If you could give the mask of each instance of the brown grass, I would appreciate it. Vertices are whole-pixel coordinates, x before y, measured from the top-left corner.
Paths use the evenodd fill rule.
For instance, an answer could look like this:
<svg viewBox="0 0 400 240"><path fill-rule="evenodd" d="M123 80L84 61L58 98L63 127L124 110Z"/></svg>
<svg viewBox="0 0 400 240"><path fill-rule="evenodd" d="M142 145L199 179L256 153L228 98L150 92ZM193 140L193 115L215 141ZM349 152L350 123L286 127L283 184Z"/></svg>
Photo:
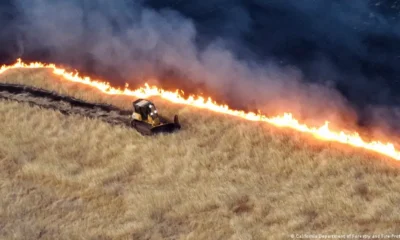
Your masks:
<svg viewBox="0 0 400 240"><path fill-rule="evenodd" d="M181 132L170 136L143 137L133 130L110 126L98 120L91 120L76 116L67 117L56 112L7 101L0 101L0 239L288 239L290 234L345 234L400 233L400 192L399 163L375 154L338 144L316 141L307 135L242 120L207 111L169 103L158 99L153 99L161 111L169 116L179 113L183 128ZM53 90L91 101L110 103L130 110L132 98L120 96L108 96L83 85L60 81L45 70L13 70L0 75L0 81L26 84Z"/></svg>

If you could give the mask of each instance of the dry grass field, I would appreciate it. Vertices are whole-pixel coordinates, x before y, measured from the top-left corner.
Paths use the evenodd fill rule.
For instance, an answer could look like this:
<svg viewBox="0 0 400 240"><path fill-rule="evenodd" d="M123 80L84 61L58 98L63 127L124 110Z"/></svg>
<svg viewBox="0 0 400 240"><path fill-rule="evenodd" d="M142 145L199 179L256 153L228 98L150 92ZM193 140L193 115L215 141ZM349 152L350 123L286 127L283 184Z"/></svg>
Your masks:
<svg viewBox="0 0 400 240"><path fill-rule="evenodd" d="M109 125L96 119L92 120L77 116L65 116L57 112L8 101L0 101L0 239L250 239L290 239L290 234L374 234L387 233L400 234L400 166L398 162L369 152L334 143L316 141L310 136L261 124L246 121L208 111L170 103L154 98L160 112L168 116L178 113L184 129L175 134L145 137L131 129ZM45 69L7 71L0 76L0 81L25 84L52 90L93 102L105 102L130 110L132 98L121 96L107 96L86 86L60 81Z"/></svg>

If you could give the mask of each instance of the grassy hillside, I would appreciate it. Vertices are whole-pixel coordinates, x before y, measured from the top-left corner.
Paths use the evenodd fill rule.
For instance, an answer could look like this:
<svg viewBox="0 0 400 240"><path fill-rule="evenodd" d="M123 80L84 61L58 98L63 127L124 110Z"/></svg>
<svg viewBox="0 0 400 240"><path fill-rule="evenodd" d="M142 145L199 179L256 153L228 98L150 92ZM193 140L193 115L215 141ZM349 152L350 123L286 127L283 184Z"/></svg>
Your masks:
<svg viewBox="0 0 400 240"><path fill-rule="evenodd" d="M339 234L400 233L400 211L398 207L400 203L400 167L397 162L378 155L339 144L316 141L310 136L272 127L186 106L172 104L155 98L155 102L161 112L168 116L178 113L183 126L182 132L168 136L144 137L131 129L110 126L98 120L91 120L76 116L65 116L53 111L7 101L0 101L0 220L0 239L288 239L290 234ZM83 85L60 81L46 70L13 70L0 75L0 81L26 84L53 90L89 101L110 103L127 109L131 109L131 98L120 96L108 96Z"/></svg>

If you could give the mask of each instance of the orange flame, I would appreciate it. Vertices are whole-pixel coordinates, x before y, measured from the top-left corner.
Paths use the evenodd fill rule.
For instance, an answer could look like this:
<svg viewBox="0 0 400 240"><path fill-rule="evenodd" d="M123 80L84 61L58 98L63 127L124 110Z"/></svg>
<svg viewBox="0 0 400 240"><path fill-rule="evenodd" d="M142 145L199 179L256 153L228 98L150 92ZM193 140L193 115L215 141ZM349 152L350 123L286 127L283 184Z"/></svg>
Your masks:
<svg viewBox="0 0 400 240"><path fill-rule="evenodd" d="M181 95L179 89L175 92L168 91L155 87L151 87L146 83L144 87L134 90L129 89L127 85L122 89L111 87L110 83L93 80L89 77L85 76L83 77L76 73L67 72L65 69L59 68L53 64L48 64L37 62L27 64L18 59L16 63L8 66L4 65L0 68L0 75L9 69L20 68L48 68L52 69L54 74L58 75L69 81L76 82L92 86L107 94L133 96L139 98L147 98L153 96L158 96L169 101L176 103L184 104L217 112L243 118L251 121L266 122L279 127L286 127L294 129L298 131L308 133L319 139L347 144L352 146L371 150L390 157L396 160L400 160L400 152L396 149L392 143L383 143L380 141L365 141L357 132L351 133L339 132L329 129L329 122L326 121L324 125L320 127L311 127L301 123L293 117L291 113L285 113L281 116L269 118L260 113L246 112L229 108L229 106L219 104L210 98L206 99L200 96L190 96L186 99Z"/></svg>

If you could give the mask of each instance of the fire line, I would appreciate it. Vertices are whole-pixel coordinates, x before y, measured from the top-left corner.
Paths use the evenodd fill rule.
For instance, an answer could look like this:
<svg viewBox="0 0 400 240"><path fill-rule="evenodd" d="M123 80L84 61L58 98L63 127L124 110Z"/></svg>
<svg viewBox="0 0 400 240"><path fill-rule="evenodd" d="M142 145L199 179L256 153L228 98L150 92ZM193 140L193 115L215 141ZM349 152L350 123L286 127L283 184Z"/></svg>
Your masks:
<svg viewBox="0 0 400 240"><path fill-rule="evenodd" d="M393 143L386 143L376 140L367 142L357 132L349 133L342 131L334 131L329 128L329 122L327 121L321 127L311 127L301 123L290 113L285 113L282 115L270 118L260 113L248 112L232 109L226 105L219 104L210 98L205 99L204 97L196 96L183 97L179 90L173 92L164 90L155 86L150 87L147 83L142 87L135 90L129 89L127 85L122 89L112 87L110 83L97 80L93 80L87 76L80 76L78 72L74 73L68 72L64 69L58 67L54 64L49 64L38 62L28 63L24 63L21 59L17 59L16 63L12 65L3 65L0 69L0 75L9 69L22 68L48 68L52 69L54 74L60 76L69 81L76 82L94 87L107 94L114 95L120 95L133 96L139 98L146 98L154 96L158 96L166 100L176 103L188 105L238 117L251 121L265 122L278 127L287 127L302 132L310 134L319 139L327 141L338 142L356 147L370 150L390 157L396 160L400 160L400 151L396 150Z"/></svg>

